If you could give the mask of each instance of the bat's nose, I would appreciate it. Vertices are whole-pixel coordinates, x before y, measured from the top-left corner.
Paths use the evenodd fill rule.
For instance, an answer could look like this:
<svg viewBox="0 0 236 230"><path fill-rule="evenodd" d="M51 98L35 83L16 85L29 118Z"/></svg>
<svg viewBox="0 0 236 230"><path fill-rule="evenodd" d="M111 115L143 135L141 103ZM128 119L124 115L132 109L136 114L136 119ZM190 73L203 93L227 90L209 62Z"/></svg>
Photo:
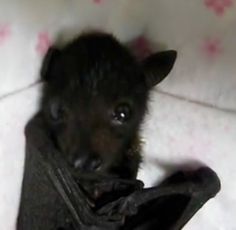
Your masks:
<svg viewBox="0 0 236 230"><path fill-rule="evenodd" d="M74 166L74 168L79 169L85 171L95 171L99 170L100 166L101 166L102 162L101 158L93 156L87 155L80 157L75 160L73 164Z"/></svg>

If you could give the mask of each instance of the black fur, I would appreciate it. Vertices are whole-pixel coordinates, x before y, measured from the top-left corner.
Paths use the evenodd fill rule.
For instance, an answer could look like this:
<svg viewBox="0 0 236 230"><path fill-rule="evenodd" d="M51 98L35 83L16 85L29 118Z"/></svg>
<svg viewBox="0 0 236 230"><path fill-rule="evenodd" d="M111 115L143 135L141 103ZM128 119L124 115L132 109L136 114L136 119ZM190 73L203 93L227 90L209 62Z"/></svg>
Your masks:
<svg viewBox="0 0 236 230"><path fill-rule="evenodd" d="M111 35L107 34L92 33L83 35L73 41L63 48L59 49L54 47L49 50L42 67L42 77L46 82L43 95L42 104L43 113L49 129L58 147L66 156L68 160L75 168L79 168L85 170L94 170L111 174L116 174L123 178L135 178L141 158L140 147L138 132L145 113L150 89L166 77L175 62L176 52L172 51L158 53L141 62L136 61L127 48L121 44ZM123 123L117 122L114 116L114 112L118 106L125 104L129 109L129 119Z"/></svg>
<svg viewBox="0 0 236 230"><path fill-rule="evenodd" d="M186 223L207 200L215 196L221 187L218 177L211 169L204 167L194 172L178 172L158 186L147 189L143 189L143 183L135 179L141 158L140 145L138 134L141 123L145 114L150 90L163 79L170 72L176 57L176 51L170 51L154 54L141 62L136 61L127 48L122 45L109 34L85 34L63 48L59 49L54 47L49 50L42 67L42 78L46 81L42 101L42 110L28 124L25 131L26 137L26 155L24 176L19 214L17 224L17 230L92 230L145 230L160 229L164 230L181 229Z"/></svg>

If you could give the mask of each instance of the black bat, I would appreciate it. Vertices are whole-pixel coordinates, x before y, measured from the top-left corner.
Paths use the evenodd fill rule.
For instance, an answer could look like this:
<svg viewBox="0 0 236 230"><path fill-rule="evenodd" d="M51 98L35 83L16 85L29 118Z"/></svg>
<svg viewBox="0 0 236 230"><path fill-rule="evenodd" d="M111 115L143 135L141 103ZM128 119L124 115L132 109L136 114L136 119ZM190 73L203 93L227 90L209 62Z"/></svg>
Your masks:
<svg viewBox="0 0 236 230"><path fill-rule="evenodd" d="M151 88L164 79L173 66L176 56L176 51L167 51L155 54L140 62L135 59L126 48L110 35L95 33L81 36L77 39L62 49L53 48L49 50L42 68L42 76L46 82L43 94L42 105L42 111L27 125L26 132L27 151L20 209L17 226L18 230L40 230L107 229L180 229L205 202L219 191L220 185L218 178L212 170L205 167L193 172L178 172L156 187L144 189L141 181L136 180L137 171L141 160L140 145L138 134L139 127L146 111L146 105Z"/></svg>
<svg viewBox="0 0 236 230"><path fill-rule="evenodd" d="M136 180L126 180L115 177L108 177L100 175L89 175L79 172L74 176L70 167L66 162L61 153L56 150L48 135L45 124L39 114L29 123L26 129L27 145L27 150L25 171L22 198L17 230L42 229L47 230L51 229L70 230L79 229L83 230L90 229L98 230L111 229L143 230L160 229L181 229L188 221L204 204L208 200L216 195L220 188L220 183L216 174L209 168L203 167L195 171L179 171L167 179L159 186L145 189L140 181ZM107 194L111 193L109 200L97 205L95 200L88 195L83 187L83 179L97 181L99 189L106 190ZM118 192L119 196L112 194Z"/></svg>

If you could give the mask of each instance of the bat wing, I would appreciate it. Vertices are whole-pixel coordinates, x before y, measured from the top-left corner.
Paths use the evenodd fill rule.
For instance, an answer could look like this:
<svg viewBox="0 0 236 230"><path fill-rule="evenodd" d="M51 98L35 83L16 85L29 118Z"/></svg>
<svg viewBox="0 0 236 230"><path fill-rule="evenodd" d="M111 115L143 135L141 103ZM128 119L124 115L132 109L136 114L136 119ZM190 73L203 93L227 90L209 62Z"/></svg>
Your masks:
<svg viewBox="0 0 236 230"><path fill-rule="evenodd" d="M96 230L152 230L156 229L165 230L176 230L181 229L202 206L211 198L215 196L220 189L220 183L216 173L209 168L204 167L192 172L177 172L158 186L146 189L142 189L142 184L135 190L121 197L116 197L113 201L109 202L96 211L92 211L91 208L94 204L92 200L85 194L78 181L75 181L65 161L57 151L51 142L40 115L38 115L30 121L26 128L26 138L27 142L24 179L23 184L20 208L17 226L17 230L43 230L60 229L61 225L65 229L71 230L76 229L85 230L89 229ZM111 179L111 184L118 182L115 180ZM118 184L124 185L121 180Z"/></svg>
<svg viewBox="0 0 236 230"><path fill-rule="evenodd" d="M220 189L220 183L219 179L214 171L207 167L203 167L193 172L178 172L176 173L159 186L143 190L133 194L131 194L125 208L128 210L132 210L136 208L136 214L128 217L125 226L121 229L138 230L152 230L156 229L167 230L180 230L192 217L208 200L216 195ZM131 205L134 208L130 208Z"/></svg>
<svg viewBox="0 0 236 230"><path fill-rule="evenodd" d="M106 217L97 216L91 209L94 205L93 201L88 197L77 181L75 181L66 162L51 142L40 114L38 114L29 122L25 130L26 138L26 151L25 168L21 198L20 210L19 211L17 227L18 230L35 230L60 229L63 225L62 229L77 229L84 230L91 229L91 225L93 230L114 229L121 223L115 220L107 222Z"/></svg>

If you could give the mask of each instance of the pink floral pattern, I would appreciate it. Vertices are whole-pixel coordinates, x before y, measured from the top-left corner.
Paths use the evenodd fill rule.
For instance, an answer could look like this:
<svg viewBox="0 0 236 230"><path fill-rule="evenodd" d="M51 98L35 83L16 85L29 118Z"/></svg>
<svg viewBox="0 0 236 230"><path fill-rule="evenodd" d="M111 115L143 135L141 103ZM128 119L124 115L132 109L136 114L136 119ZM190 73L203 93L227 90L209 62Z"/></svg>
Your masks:
<svg viewBox="0 0 236 230"><path fill-rule="evenodd" d="M207 57L213 59L221 55L223 51L221 40L220 40L217 38L209 38L205 40L202 47L204 52L205 53Z"/></svg>
<svg viewBox="0 0 236 230"><path fill-rule="evenodd" d="M2 45L9 37L11 33L11 29L9 25L1 25L0 23L0 45Z"/></svg>
<svg viewBox="0 0 236 230"><path fill-rule="evenodd" d="M150 42L145 38L147 37L141 36L137 38L131 43L131 49L134 53L135 55L138 59L142 59L146 57L152 53L152 50Z"/></svg>
<svg viewBox="0 0 236 230"><path fill-rule="evenodd" d="M93 0L94 3L99 4L104 2L104 0Z"/></svg>
<svg viewBox="0 0 236 230"><path fill-rule="evenodd" d="M48 33L46 32L40 32L38 35L38 41L36 46L36 50L39 54L44 55L45 55L45 54L50 46L51 46L52 42Z"/></svg>
<svg viewBox="0 0 236 230"><path fill-rule="evenodd" d="M223 14L227 11L226 10L232 7L234 2L232 1L234 0L204 0L206 7L212 10L216 13L216 15L220 16L225 15Z"/></svg>

